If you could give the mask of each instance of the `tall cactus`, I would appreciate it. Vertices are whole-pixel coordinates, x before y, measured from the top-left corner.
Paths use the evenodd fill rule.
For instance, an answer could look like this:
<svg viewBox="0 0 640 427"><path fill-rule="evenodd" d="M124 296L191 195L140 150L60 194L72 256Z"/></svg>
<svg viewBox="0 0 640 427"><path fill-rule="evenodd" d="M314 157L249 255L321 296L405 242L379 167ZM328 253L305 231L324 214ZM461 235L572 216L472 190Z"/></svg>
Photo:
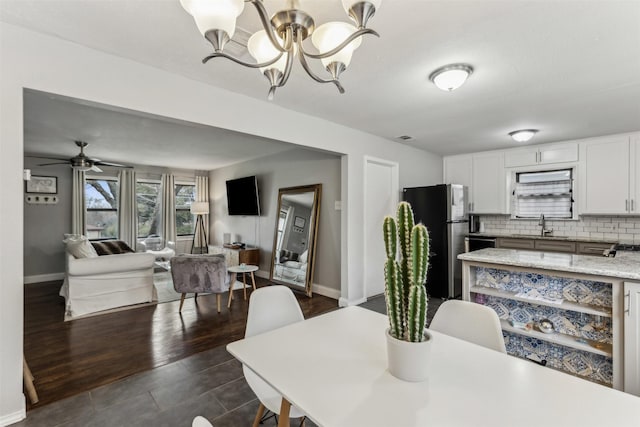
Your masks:
<svg viewBox="0 0 640 427"><path fill-rule="evenodd" d="M426 323L427 299L426 290L424 286L427 274L429 251L429 237L427 229L422 224L414 225L414 216L410 205L404 201L398 205L397 220L390 216L385 217L383 224L384 240L387 259L385 263L385 294L390 326L390 334L397 339L414 342L418 342L423 340ZM400 259L397 259L399 245Z"/></svg>

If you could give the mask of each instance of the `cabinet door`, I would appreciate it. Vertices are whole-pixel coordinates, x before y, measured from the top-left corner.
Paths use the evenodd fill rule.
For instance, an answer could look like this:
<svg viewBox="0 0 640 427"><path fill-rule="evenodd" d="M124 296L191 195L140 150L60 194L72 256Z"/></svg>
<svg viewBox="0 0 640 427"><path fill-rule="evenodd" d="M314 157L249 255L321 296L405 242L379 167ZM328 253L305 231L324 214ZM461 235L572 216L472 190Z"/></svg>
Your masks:
<svg viewBox="0 0 640 427"><path fill-rule="evenodd" d="M538 148L530 148L528 149L523 149L509 150L505 152L505 157L504 161L507 168L512 167L526 166L533 165L537 164L538 160Z"/></svg>
<svg viewBox="0 0 640 427"><path fill-rule="evenodd" d="M630 174L631 178L630 183L630 213L637 215L640 213L640 135L635 135L631 137L630 154L631 163L630 168Z"/></svg>
<svg viewBox="0 0 640 427"><path fill-rule="evenodd" d="M541 251L556 252L575 253L576 249L576 244L572 241L543 240L535 240L535 249Z"/></svg>
<svg viewBox="0 0 640 427"><path fill-rule="evenodd" d="M506 184L506 173L504 167L504 158L503 153L488 153L484 154L473 155L473 161L472 174L473 178L472 193L473 191L472 203L473 213L494 214L507 213L505 200Z"/></svg>
<svg viewBox="0 0 640 427"><path fill-rule="evenodd" d="M444 182L447 184L461 184L468 187L468 201L469 205L466 210L471 211L473 199L472 182L473 177L472 173L472 155L460 156L444 157Z"/></svg>
<svg viewBox="0 0 640 427"><path fill-rule="evenodd" d="M578 161L578 145L575 143L563 143L565 144L550 146L541 146L539 150L538 162L541 164L549 164L567 162L574 162Z"/></svg>
<svg viewBox="0 0 640 427"><path fill-rule="evenodd" d="M630 203L629 198L629 137L624 137L604 138L587 142L581 144L582 168L581 192L582 198L581 204L582 208L581 213L586 214L626 214Z"/></svg>
<svg viewBox="0 0 640 427"><path fill-rule="evenodd" d="M635 283L625 282L624 287L624 311L623 315L624 319L624 391L635 395L640 396L640 283Z"/></svg>
<svg viewBox="0 0 640 427"><path fill-rule="evenodd" d="M513 249L534 250L535 246L534 241L530 239L520 238L497 238L497 247L507 249Z"/></svg>
<svg viewBox="0 0 640 427"><path fill-rule="evenodd" d="M611 248L615 244L611 243L591 242L578 242L577 245L576 253L580 255L590 255L603 256L604 251Z"/></svg>

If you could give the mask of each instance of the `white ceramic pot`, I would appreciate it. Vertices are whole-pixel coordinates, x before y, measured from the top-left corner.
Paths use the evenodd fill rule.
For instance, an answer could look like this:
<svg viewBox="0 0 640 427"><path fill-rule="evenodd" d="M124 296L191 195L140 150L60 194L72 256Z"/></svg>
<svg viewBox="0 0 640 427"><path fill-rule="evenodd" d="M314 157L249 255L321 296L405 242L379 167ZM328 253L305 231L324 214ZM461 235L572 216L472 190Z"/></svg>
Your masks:
<svg viewBox="0 0 640 427"><path fill-rule="evenodd" d="M431 357L430 356L432 343L433 339L432 335L425 331L426 340L418 343L410 342L396 339L389 334L389 328L386 332L387 342L388 370L395 377L404 381L417 382L425 381L428 377Z"/></svg>

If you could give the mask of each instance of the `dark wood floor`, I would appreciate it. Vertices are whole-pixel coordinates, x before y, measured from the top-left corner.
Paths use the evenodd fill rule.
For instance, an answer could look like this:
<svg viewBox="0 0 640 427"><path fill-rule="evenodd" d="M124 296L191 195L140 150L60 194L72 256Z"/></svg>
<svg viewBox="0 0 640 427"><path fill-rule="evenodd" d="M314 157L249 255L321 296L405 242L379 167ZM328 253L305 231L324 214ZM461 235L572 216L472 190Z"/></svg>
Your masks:
<svg viewBox="0 0 640 427"><path fill-rule="evenodd" d="M220 314L216 312L215 295L199 296L196 304L193 299L186 299L181 315L178 311L179 301L166 303L64 322L64 299L58 295L61 281L25 285L24 354L35 377L35 384L41 401L34 408L108 384L129 376L174 362L189 356L243 338L248 305L237 290L230 311L225 306ZM306 318L337 309L337 301L317 295L310 299L302 294L296 294ZM258 287L269 284L267 280L257 278Z"/></svg>

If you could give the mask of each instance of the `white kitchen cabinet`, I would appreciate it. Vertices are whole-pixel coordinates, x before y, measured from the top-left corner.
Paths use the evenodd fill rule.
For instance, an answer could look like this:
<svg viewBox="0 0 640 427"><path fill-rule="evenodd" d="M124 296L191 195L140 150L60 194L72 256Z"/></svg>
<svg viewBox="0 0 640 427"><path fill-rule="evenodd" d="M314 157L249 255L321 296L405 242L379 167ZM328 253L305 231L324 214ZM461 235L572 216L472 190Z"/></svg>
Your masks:
<svg viewBox="0 0 640 427"><path fill-rule="evenodd" d="M640 166L637 153L638 139L623 135L600 138L581 143L580 147L582 160L580 170L580 214L638 214L640 211L639 207L637 170Z"/></svg>
<svg viewBox="0 0 640 427"><path fill-rule="evenodd" d="M640 283L624 282L624 311L623 315L624 319L624 391L635 395L640 396Z"/></svg>
<svg viewBox="0 0 640 427"><path fill-rule="evenodd" d="M513 167L543 165L548 165L557 163L578 162L578 145L575 143L564 143L564 144L532 147L521 149L505 150L505 167L509 168Z"/></svg>
<svg viewBox="0 0 640 427"><path fill-rule="evenodd" d="M507 175L504 166L504 152L489 152L472 155L472 187L470 191L473 195L471 199L472 201L471 212L478 214L500 214L507 213L506 204L506 179Z"/></svg>
<svg viewBox="0 0 640 427"><path fill-rule="evenodd" d="M463 155L461 156L455 156L445 157L444 162L444 183L449 184L460 184L468 187L468 197L467 204L468 202L467 210L470 211L473 203L472 166L473 168L472 155Z"/></svg>
<svg viewBox="0 0 640 427"><path fill-rule="evenodd" d="M633 166L630 170L630 197L631 201L630 206L630 213L636 215L640 215L640 134L636 134L631 137L630 146L630 158Z"/></svg>

